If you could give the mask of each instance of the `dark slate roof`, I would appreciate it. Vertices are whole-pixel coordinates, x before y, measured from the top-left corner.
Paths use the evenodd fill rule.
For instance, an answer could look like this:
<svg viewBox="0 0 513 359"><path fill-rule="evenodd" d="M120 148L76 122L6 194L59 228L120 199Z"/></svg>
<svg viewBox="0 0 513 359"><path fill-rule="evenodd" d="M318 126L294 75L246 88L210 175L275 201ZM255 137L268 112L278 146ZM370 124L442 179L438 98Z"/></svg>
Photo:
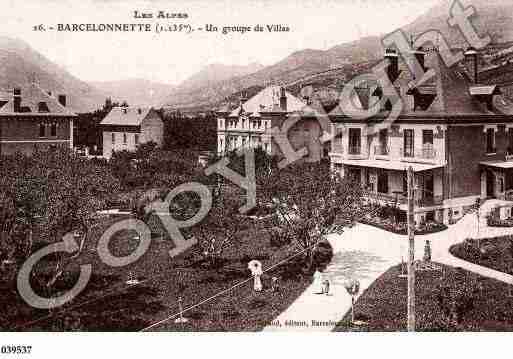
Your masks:
<svg viewBox="0 0 513 359"><path fill-rule="evenodd" d="M399 118L404 117L427 117L431 118L436 117L444 118L459 117L476 117L480 115L501 115L513 113L513 107L509 108L512 103L503 100L497 87L472 84L461 64L456 64L450 68L446 66L439 52L431 52L426 55L426 68L435 70L435 76L419 86L411 86L413 78L405 63L400 61L401 74L395 83L396 88L400 88L401 97L403 101L403 110ZM428 106L424 108L414 107L414 95L427 99ZM483 95L487 96L488 92L493 98L494 108L490 109L483 101ZM330 114L336 116L346 116L338 105ZM370 100L360 101L362 105L368 102L373 102L372 97L378 95L380 91L374 91L370 96ZM362 100L362 89L357 89L355 95ZM375 117L387 116L387 111L382 109L381 113Z"/></svg>
<svg viewBox="0 0 513 359"><path fill-rule="evenodd" d="M17 116L25 116L28 114L31 116L76 116L76 114L69 109L61 105L56 98L50 95L33 82L28 88L21 89L21 104L22 112L14 112L13 93L5 92L0 93L0 115Z"/></svg>

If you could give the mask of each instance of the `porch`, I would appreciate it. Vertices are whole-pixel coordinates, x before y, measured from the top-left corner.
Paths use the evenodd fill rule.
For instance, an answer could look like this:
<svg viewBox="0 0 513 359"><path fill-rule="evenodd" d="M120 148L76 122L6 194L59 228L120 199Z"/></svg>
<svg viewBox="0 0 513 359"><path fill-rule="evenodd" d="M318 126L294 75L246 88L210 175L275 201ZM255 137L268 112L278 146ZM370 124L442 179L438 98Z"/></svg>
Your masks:
<svg viewBox="0 0 513 359"><path fill-rule="evenodd" d="M480 162L481 168L481 198L493 198L503 200L513 200L513 161L499 161L493 162Z"/></svg>
<svg viewBox="0 0 513 359"><path fill-rule="evenodd" d="M443 166L414 163L407 163L392 161L352 160L345 160L338 168L342 175L352 179L362 184L366 198L371 201L379 202L381 204L396 207L403 211L407 211L407 168L411 166L414 173L414 203L417 223L427 220L439 222L444 222L443 197Z"/></svg>

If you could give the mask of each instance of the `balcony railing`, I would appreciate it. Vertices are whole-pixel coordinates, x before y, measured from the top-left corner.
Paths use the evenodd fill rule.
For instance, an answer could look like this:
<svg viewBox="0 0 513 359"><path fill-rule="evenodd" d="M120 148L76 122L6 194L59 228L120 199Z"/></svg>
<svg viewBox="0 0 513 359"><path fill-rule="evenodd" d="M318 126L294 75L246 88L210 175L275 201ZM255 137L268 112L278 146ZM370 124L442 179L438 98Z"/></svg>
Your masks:
<svg viewBox="0 0 513 359"><path fill-rule="evenodd" d="M427 146L420 149L419 154L418 156L416 152L416 157L419 157L425 159L432 159L436 158L436 153L435 149L431 146Z"/></svg>
<svg viewBox="0 0 513 359"><path fill-rule="evenodd" d="M441 205L443 202L443 196L441 195L435 195L437 196L430 197L426 197L419 199L415 201L416 206L423 207L428 207L437 205Z"/></svg>
<svg viewBox="0 0 513 359"><path fill-rule="evenodd" d="M401 148L400 155L401 153L401 157L417 158L422 159L431 160L436 158L437 157L437 153L435 149L430 146L426 146L428 147L424 147L415 149L407 149Z"/></svg>
<svg viewBox="0 0 513 359"><path fill-rule="evenodd" d="M407 203L407 199L405 195L401 194L391 194L369 191L363 191L364 196L372 200L376 200L387 203L392 204L397 203L398 205L401 204L405 204Z"/></svg>
<svg viewBox="0 0 513 359"><path fill-rule="evenodd" d="M389 155L389 147L384 145L378 145L374 147L374 154L377 155L381 156L385 156Z"/></svg>
<svg viewBox="0 0 513 359"><path fill-rule="evenodd" d="M352 146L350 145L348 149L348 153L351 155L357 155L361 154L361 146Z"/></svg>
<svg viewBox="0 0 513 359"><path fill-rule="evenodd" d="M513 148L509 147L507 149L506 157L505 155L506 161L508 161L513 160Z"/></svg>

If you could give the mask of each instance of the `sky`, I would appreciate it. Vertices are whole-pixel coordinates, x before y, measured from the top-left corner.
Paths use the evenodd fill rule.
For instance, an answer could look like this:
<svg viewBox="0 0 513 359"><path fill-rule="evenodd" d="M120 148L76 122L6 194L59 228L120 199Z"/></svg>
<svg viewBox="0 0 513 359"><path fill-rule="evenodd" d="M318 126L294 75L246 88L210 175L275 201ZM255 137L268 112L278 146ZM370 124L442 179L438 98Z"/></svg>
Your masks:
<svg viewBox="0 0 513 359"><path fill-rule="evenodd" d="M254 62L270 66L296 51L308 48L325 50L333 46L365 36L385 34L413 21L441 0L191 0L35 0L2 0L3 5L0 13L1 29L5 35L22 39L36 50L83 81L107 81L134 78L141 78L164 83L177 84L209 64L215 63L245 65ZM196 31L190 34L180 33L113 33L33 31L33 27L40 24L55 26L60 23L150 23L153 27L156 22L163 24L177 23L190 24L194 29L211 23L221 29L225 26L280 24L290 28L289 32L237 33L227 34ZM183 20L134 19L134 11L155 13L161 10L172 13L187 13L190 18Z"/></svg>

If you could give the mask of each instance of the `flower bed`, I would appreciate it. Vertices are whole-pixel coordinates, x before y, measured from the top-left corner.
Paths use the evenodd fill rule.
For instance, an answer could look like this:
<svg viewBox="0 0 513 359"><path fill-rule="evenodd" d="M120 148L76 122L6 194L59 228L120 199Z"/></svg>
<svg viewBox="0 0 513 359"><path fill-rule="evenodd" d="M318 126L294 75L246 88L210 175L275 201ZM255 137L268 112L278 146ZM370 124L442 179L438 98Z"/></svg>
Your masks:
<svg viewBox="0 0 513 359"><path fill-rule="evenodd" d="M487 217L487 222L488 226L493 227L513 227L513 218L503 219L500 218L500 212L499 208L494 208Z"/></svg>
<svg viewBox="0 0 513 359"><path fill-rule="evenodd" d="M504 236L480 239L480 240L469 238L462 242L454 245L449 249L450 253L456 257L467 261L505 273L513 274L513 236L510 235Z"/></svg>
<svg viewBox="0 0 513 359"><path fill-rule="evenodd" d="M361 223L367 224L390 232L401 235L407 235L407 223L403 222L399 222L395 223L394 219L386 218L381 218L377 216L369 216L360 220ZM415 230L415 235L423 235L440 232L448 228L445 224L429 221L424 224L420 224Z"/></svg>
<svg viewBox="0 0 513 359"><path fill-rule="evenodd" d="M483 277L459 268L438 264L443 269L439 271L421 271L416 273L416 331L511 331L513 327L513 310L508 292L511 287L493 279ZM401 277L401 265L391 268L371 284L358 298L355 305L355 319L366 322L361 325L352 325L350 310L337 325L334 331L364 331L368 332L401 331L406 331L407 305L407 280Z"/></svg>

